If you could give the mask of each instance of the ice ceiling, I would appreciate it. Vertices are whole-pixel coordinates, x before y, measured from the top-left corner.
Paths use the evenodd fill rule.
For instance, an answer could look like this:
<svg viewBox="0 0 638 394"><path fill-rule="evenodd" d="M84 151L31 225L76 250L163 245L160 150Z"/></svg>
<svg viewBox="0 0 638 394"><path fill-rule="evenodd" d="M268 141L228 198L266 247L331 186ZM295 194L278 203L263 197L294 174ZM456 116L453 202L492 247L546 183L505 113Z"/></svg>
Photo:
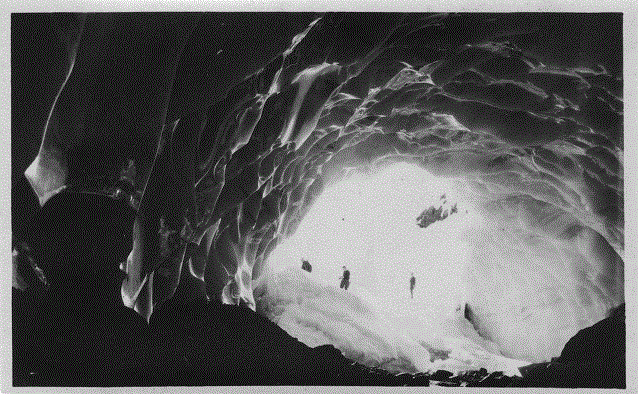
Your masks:
<svg viewBox="0 0 638 394"><path fill-rule="evenodd" d="M207 294L229 303L244 303L254 309L253 282L260 277L270 251L292 234L323 189L358 171L371 171L396 162L413 163L439 177L455 178L463 195L490 225L468 235L473 247L470 301L477 330L518 358L541 359L557 353L574 332L603 318L609 309L624 302L624 279L622 14L219 14L142 13L65 16L60 28L69 59L66 77L50 113L39 154L25 173L42 203L62 189L113 193L120 178L135 185L131 203L138 209L132 252L123 267L127 274L121 290L124 303L148 318L155 306L173 295L180 282L204 281ZM534 354L516 354L516 343L534 343Z"/></svg>

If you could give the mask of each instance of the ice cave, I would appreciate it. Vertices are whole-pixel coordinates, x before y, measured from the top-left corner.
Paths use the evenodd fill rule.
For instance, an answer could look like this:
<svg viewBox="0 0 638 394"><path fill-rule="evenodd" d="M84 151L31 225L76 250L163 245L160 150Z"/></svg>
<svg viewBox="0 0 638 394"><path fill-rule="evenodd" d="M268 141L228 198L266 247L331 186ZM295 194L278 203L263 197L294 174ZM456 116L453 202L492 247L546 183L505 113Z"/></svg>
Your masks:
<svg viewBox="0 0 638 394"><path fill-rule="evenodd" d="M14 386L349 385L458 385L481 385L584 387L625 387L624 250L623 13L209 13L147 12L143 13L19 14L11 15L13 330ZM593 331L609 347L598 353L579 342ZM338 288L343 265L353 272L348 290ZM412 294L407 284L411 274L417 278Z"/></svg>

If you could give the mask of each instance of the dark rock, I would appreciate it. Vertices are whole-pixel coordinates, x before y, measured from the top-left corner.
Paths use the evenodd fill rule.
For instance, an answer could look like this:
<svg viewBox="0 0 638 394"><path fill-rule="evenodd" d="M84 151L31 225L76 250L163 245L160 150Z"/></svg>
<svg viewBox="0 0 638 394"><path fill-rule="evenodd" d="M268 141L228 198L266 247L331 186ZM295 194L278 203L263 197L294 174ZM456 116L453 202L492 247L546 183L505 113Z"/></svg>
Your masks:
<svg viewBox="0 0 638 394"><path fill-rule="evenodd" d="M181 305L169 300L151 316L150 327L153 334L150 365L146 366L151 373L149 379L156 385L306 385L406 386L411 385L428 385L429 381L426 376L419 376L417 381L414 375L405 373L397 376L377 368L371 368L349 361L337 349L330 345L309 348L290 336L274 323L246 308L199 301ZM156 374L151 371L171 369L172 373ZM179 363L179 354L189 361ZM173 354L161 354L171 349Z"/></svg>
<svg viewBox="0 0 638 394"><path fill-rule="evenodd" d="M417 218L417 225L422 228L426 228L432 224L438 221L442 221L446 219L450 214L457 212L456 203L453 209L449 214L447 210L443 210L442 206L437 209L432 206L422 212Z"/></svg>
<svg viewBox="0 0 638 394"><path fill-rule="evenodd" d="M119 263L126 258L132 238L131 230L134 213L125 203L100 195L63 192L50 199L32 219L28 230L18 248L23 253L28 253L34 261L31 265L37 275L42 268L48 286L32 286L25 291L15 290L13 300L13 324L14 353L17 361L14 371L14 386L42 385L73 386L92 386L96 381L111 386L117 381L115 370L123 373L138 364L133 354L147 335L147 325L139 315L123 305L119 293L122 279Z"/></svg>
<svg viewBox="0 0 638 394"><path fill-rule="evenodd" d="M413 375L408 373L402 373L397 375L396 376L396 382L398 386L407 386L411 383L413 379Z"/></svg>
<svg viewBox="0 0 638 394"><path fill-rule="evenodd" d="M32 217L39 211L40 207L37 196L24 174L19 174L16 179L12 179L11 194L11 205L12 235L17 239L24 240L28 230L28 224Z"/></svg>
<svg viewBox="0 0 638 394"><path fill-rule="evenodd" d="M428 374L424 373L418 373L413 375L413 379L410 385L409 386L429 387L430 379Z"/></svg>
<svg viewBox="0 0 638 394"><path fill-rule="evenodd" d="M488 376L487 370L484 368L480 368L480 370L468 371L467 373L463 374L463 380L467 382L478 381Z"/></svg>
<svg viewBox="0 0 638 394"><path fill-rule="evenodd" d="M494 372L488 376L484 379L479 382L481 387L509 387L513 378L506 376L501 372Z"/></svg>
<svg viewBox="0 0 638 394"><path fill-rule="evenodd" d="M574 374L574 370L565 364L544 362L546 363L541 363L533 364L520 369L523 375L523 379L520 383L520 386L525 387L552 387L573 388L578 387Z"/></svg>
<svg viewBox="0 0 638 394"><path fill-rule="evenodd" d="M610 317L604 319L590 327L581 330L568 341L559 357L550 362L529 365L520 369L523 377L519 384L526 387L570 387L603 388L626 388L626 363L625 358L626 352L624 303L611 313Z"/></svg>
<svg viewBox="0 0 638 394"><path fill-rule="evenodd" d="M622 304L611 313L610 317L602 320L592 326L582 329L566 343L560 356L556 361L566 364L572 365L589 363L595 360L619 358L624 356L626 352L626 344L624 339L626 334L625 315L625 304Z"/></svg>
<svg viewBox="0 0 638 394"><path fill-rule="evenodd" d="M139 356L142 346L148 335L146 322L134 311L120 304L99 310L91 309L66 308L47 298L29 298L29 294L15 290L13 300L13 326L14 386L93 386L97 384L105 386L122 385L129 371L134 371L139 365Z"/></svg>
<svg viewBox="0 0 638 394"><path fill-rule="evenodd" d="M431 381L432 380L439 381L448 381L449 379L453 374L451 372L443 370L439 370L430 376Z"/></svg>
<svg viewBox="0 0 638 394"><path fill-rule="evenodd" d="M456 375L447 379L446 382L450 383L459 384L459 385L464 382L466 382L465 376L463 374L459 374L457 375Z"/></svg>
<svg viewBox="0 0 638 394"><path fill-rule="evenodd" d="M35 261L42 270L51 288L51 292L57 296L74 299L87 298L87 306L106 300L112 301L120 297L120 288L123 275L119 268L120 263L126 259L132 244L132 229L135 212L127 204L104 195L83 193L61 192L50 199L32 219L29 230L24 241L31 247Z"/></svg>

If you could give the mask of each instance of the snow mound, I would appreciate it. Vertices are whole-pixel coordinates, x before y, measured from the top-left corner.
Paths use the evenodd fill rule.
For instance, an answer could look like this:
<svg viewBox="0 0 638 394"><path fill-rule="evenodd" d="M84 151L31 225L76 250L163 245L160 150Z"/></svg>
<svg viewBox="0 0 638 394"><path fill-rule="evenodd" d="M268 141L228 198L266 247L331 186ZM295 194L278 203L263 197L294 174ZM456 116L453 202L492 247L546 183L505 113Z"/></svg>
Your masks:
<svg viewBox="0 0 638 394"><path fill-rule="evenodd" d="M380 304L376 297L365 289L354 285L347 291L313 278L312 274L295 267L288 267L279 271L269 272L263 276L256 290L258 311L276 323L292 336L311 347L330 344L336 347L347 357L368 366L378 367L394 372L433 372L437 370L446 370L454 373L485 368L489 372L500 371L509 376L520 375L518 368L528 362L503 357L497 345L479 336L469 321L463 317L462 308L446 314L432 311L420 304L399 305L393 310L380 310L374 306Z"/></svg>

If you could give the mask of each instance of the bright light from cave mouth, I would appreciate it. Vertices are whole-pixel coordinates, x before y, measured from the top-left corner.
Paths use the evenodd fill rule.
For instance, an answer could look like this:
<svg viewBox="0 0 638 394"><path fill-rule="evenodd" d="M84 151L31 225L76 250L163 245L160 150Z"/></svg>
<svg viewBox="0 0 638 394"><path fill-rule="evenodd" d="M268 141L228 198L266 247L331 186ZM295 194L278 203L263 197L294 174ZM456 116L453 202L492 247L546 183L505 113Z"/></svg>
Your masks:
<svg viewBox="0 0 638 394"><path fill-rule="evenodd" d="M338 287L343 265L352 272L349 291L373 303L378 310L392 311L395 315L407 318L416 312L422 317L424 312L448 313L465 301L465 284L464 263L470 259L468 236L473 226L480 226L481 218L471 205L458 199L454 179L435 177L428 172L412 164L396 163L370 176L356 175L325 190L312 207L293 236L277 247L269 257L269 270L276 271L290 266L301 267L302 259L308 260L312 266L313 279ZM458 212L425 228L418 227L416 219L420 213L431 206L449 211L457 203ZM409 283L412 272L417 280L413 300L410 294Z"/></svg>

